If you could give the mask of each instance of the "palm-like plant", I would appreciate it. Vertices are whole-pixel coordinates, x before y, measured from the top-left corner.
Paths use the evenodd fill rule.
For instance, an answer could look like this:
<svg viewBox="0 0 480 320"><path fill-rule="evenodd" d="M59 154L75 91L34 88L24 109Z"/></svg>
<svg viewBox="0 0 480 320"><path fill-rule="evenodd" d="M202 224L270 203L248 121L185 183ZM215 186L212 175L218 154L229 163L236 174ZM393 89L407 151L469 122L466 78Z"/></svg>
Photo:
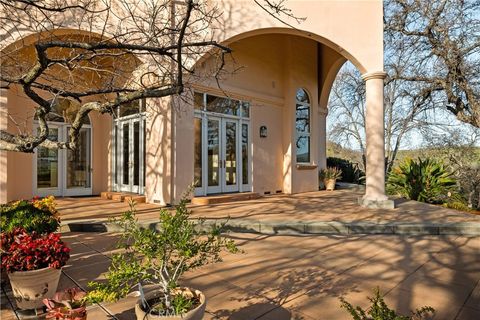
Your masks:
<svg viewBox="0 0 480 320"><path fill-rule="evenodd" d="M391 191L409 199L429 203L436 203L443 202L442 199L446 198L449 191L453 189L457 181L453 178L453 174L440 162L430 158L415 160L408 158L397 167L393 169L388 178L388 187Z"/></svg>

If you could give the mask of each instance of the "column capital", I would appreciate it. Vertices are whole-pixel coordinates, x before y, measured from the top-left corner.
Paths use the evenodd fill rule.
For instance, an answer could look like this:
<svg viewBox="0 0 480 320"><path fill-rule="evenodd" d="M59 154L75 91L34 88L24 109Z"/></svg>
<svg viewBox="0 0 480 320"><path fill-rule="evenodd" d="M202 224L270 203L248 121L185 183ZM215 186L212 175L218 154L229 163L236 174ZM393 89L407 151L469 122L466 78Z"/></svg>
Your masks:
<svg viewBox="0 0 480 320"><path fill-rule="evenodd" d="M328 108L323 108L319 107L318 110L318 114L322 116L327 116L328 114Z"/></svg>
<svg viewBox="0 0 480 320"><path fill-rule="evenodd" d="M361 76L364 81L366 81L374 79L380 79L382 80L386 78L387 74L386 72L382 71L376 71L374 72L370 72L362 74Z"/></svg>

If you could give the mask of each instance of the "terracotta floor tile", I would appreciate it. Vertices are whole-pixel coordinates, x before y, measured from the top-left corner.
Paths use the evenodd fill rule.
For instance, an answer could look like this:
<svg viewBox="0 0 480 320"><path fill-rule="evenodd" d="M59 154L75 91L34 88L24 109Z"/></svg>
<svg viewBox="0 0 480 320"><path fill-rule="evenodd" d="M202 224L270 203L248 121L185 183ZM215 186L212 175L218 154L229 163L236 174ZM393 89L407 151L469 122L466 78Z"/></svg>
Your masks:
<svg viewBox="0 0 480 320"><path fill-rule="evenodd" d="M457 285L447 285L444 283L431 281L430 279L416 279L412 277L387 294L385 300L389 306L395 309L400 313L407 314L411 311L424 306L432 306L437 311L434 319L454 319L457 313L464 304L467 297L471 289Z"/></svg>
<svg viewBox="0 0 480 320"><path fill-rule="evenodd" d="M236 288L225 292L212 298L207 298L207 309L210 315L211 319L247 320L255 319L263 315L277 307L277 306L267 299L259 296L254 295L239 288Z"/></svg>
<svg viewBox="0 0 480 320"><path fill-rule="evenodd" d="M465 306L478 310L480 310L480 281L478 281L476 286L472 292Z"/></svg>
<svg viewBox="0 0 480 320"><path fill-rule="evenodd" d="M465 308L462 308L459 314L455 320L473 320L480 319L480 310L467 307L463 307Z"/></svg>

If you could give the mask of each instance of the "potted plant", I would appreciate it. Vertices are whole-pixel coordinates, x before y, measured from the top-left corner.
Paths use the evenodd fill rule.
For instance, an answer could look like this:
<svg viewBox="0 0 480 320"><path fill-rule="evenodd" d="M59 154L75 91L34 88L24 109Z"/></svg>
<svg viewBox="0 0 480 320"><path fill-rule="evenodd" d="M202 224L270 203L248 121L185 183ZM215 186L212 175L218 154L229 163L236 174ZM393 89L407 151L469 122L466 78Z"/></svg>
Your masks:
<svg viewBox="0 0 480 320"><path fill-rule="evenodd" d="M220 252L224 250L234 253L237 249L233 241L222 236L220 227L216 225L205 229L200 220L200 225L189 219L190 213L186 207L186 200L182 200L172 211L161 209L158 230L140 227L137 223L134 204L131 202L130 209L116 222L124 229L119 242L119 247L124 249L121 253L115 254L112 258L112 263L106 276L106 281L102 283L90 283L89 285L93 290L89 292L88 297L90 302L115 301L126 296L135 286L155 285L153 291L141 296L134 308L138 319L145 320L161 317L161 319L202 319L206 305L206 298L200 291L179 286L179 279L185 272L209 263L220 261Z"/></svg>
<svg viewBox="0 0 480 320"><path fill-rule="evenodd" d="M44 198L35 197L31 200L19 200L0 205L0 229L3 233L12 231L15 228L20 227L24 229L28 232L32 232L34 231L41 234L55 232L58 228L60 224L60 219L56 208L55 199L52 195ZM2 284L7 281L8 277L4 268L1 268L1 278Z"/></svg>
<svg viewBox="0 0 480 320"><path fill-rule="evenodd" d="M41 234L36 232L28 233L22 228L16 228L9 232L1 233L1 265L6 271L9 278L15 300L19 309L35 309L43 306L42 299L52 297L56 291L61 272L61 269L69 258L70 249L60 240L60 235L55 233Z"/></svg>
<svg viewBox="0 0 480 320"><path fill-rule="evenodd" d="M336 167L328 167L325 169L321 169L319 173L319 180L323 182L325 186L326 190L330 190L331 191L335 189L336 180L341 178L342 173L341 169L340 169Z"/></svg>
<svg viewBox="0 0 480 320"><path fill-rule="evenodd" d="M61 292L57 292L52 299L44 299L43 302L47 308L47 312L46 319L65 320L87 320L86 301L86 292L82 291L77 288L69 288Z"/></svg>

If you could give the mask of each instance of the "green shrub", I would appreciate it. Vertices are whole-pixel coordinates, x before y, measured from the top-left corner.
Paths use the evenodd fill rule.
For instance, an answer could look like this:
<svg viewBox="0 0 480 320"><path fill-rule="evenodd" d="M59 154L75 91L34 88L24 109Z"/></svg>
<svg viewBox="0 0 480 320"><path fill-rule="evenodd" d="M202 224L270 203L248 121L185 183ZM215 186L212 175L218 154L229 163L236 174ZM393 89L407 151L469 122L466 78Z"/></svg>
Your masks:
<svg viewBox="0 0 480 320"><path fill-rule="evenodd" d="M354 320L417 320L426 319L433 315L435 311L432 307L428 307L428 306L418 309L409 316L398 315L395 310L390 309L385 302L378 288L373 291L375 295L373 298L367 297L371 302L371 306L366 310L365 310L358 306L354 307L344 299L340 297L341 303L342 301L341 307L346 309L350 314Z"/></svg>
<svg viewBox="0 0 480 320"><path fill-rule="evenodd" d="M362 170L359 169L357 164L345 159L333 157L327 157L327 167L335 167L341 170L342 174L340 181L344 182L355 183L361 183L365 174Z"/></svg>
<svg viewBox="0 0 480 320"><path fill-rule="evenodd" d="M136 284L146 285L150 284L159 286L160 296L158 301L148 303L143 302L144 306L150 305L146 313L154 312L159 315L177 315L184 312L192 306L191 300L186 300L182 293L178 281L185 272L221 260L220 253L224 250L234 253L238 251L233 241L222 236L221 231L221 226L212 225L211 227L202 225L203 221L199 220L200 226L190 219L190 212L186 206L186 200L182 200L180 204L175 207L175 211L161 209L159 217L159 226L156 230L142 227L137 224L133 202L129 211L125 212L121 218L116 221L123 230L118 246L124 250L120 253L113 255L111 265L106 276L106 283L92 282L88 284L92 289L88 295L89 302L115 301L126 296Z"/></svg>
<svg viewBox="0 0 480 320"><path fill-rule="evenodd" d="M453 200L449 200L449 201L443 204L444 207L461 211L470 212L474 210L466 204L466 202L460 200L454 199Z"/></svg>
<svg viewBox="0 0 480 320"><path fill-rule="evenodd" d="M389 192L398 194L408 199L413 200L430 203L443 203L447 198L448 192L454 189L456 182L452 175L441 162L428 158L424 160L420 159L417 161L408 158L397 167L393 169L388 178L388 187Z"/></svg>
<svg viewBox="0 0 480 320"><path fill-rule="evenodd" d="M55 208L55 198L52 196L49 197L41 198L35 198L31 201L23 200L16 201L6 204L0 205L0 227L2 232L9 232L17 227L21 227L28 232L48 233L55 232L58 228L60 224L60 221L57 210Z"/></svg>

